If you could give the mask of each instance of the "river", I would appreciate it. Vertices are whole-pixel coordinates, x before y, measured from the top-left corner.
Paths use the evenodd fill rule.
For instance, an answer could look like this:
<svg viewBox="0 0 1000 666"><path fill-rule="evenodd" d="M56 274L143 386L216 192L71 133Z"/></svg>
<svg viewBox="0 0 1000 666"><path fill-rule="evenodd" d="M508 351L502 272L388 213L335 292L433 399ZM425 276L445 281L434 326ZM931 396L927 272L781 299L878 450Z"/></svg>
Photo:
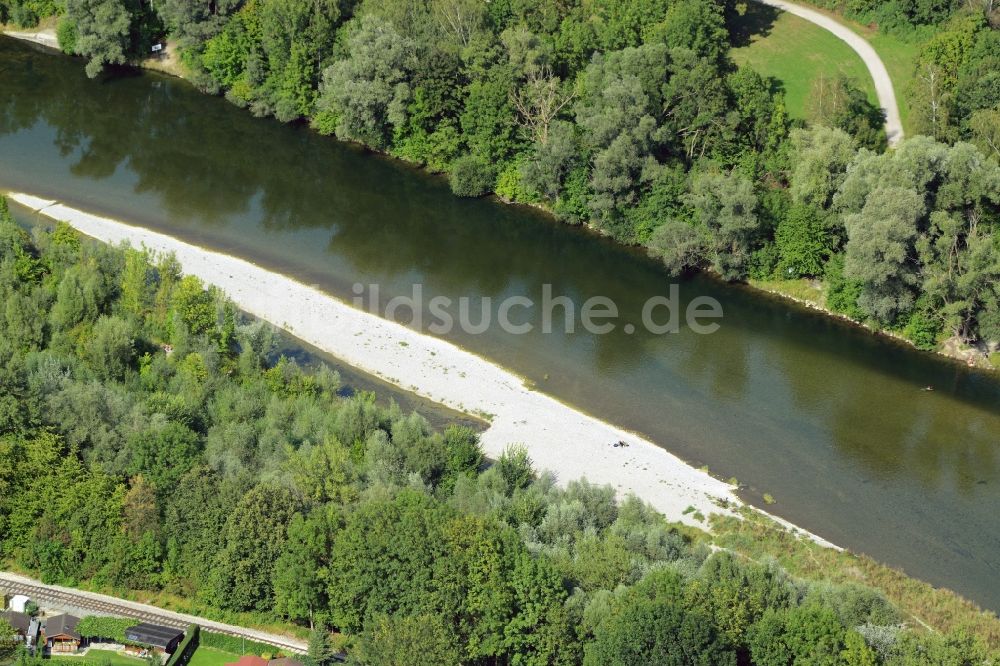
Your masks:
<svg viewBox="0 0 1000 666"><path fill-rule="evenodd" d="M582 331L513 335L492 327L480 336L456 332L446 337L521 374L544 391L607 421L638 431L695 465L707 465L717 476L738 478L752 502L769 492L778 502L766 508L836 543L867 554L936 585L944 585L996 611L1000 601L1000 380L866 332L844 322L735 286L698 276L679 282L682 301L708 295L721 302L725 316L715 334L624 332L596 336ZM296 127L256 118L218 98L205 96L183 82L156 75L122 72L106 80L87 81L81 62L0 38L0 189L30 192L171 234L190 242L244 257L350 300L354 283L378 284L383 299L408 293L419 282L426 297L540 297L543 283L578 304L598 294L616 302L623 321L638 322L646 299L667 293L671 279L654 261L585 231L561 225L532 210L489 201L454 199L444 180Z"/></svg>

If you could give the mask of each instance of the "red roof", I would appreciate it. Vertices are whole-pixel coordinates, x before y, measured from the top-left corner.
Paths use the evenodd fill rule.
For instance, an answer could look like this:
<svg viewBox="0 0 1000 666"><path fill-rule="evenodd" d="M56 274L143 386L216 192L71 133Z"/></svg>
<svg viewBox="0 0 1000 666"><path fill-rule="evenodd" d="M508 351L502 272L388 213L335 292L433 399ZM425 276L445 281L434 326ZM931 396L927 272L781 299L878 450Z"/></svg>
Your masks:
<svg viewBox="0 0 1000 666"><path fill-rule="evenodd" d="M225 666L268 666L268 661L259 656L253 655L244 655L235 662L227 664Z"/></svg>

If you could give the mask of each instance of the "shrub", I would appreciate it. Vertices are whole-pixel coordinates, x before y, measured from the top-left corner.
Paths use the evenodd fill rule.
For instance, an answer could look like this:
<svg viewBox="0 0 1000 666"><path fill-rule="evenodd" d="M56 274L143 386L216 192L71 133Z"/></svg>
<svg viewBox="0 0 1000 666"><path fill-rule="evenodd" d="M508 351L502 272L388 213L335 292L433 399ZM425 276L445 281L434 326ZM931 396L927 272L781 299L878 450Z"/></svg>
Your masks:
<svg viewBox="0 0 1000 666"><path fill-rule="evenodd" d="M925 350L933 350L937 347L938 337L941 332L940 324L923 311L915 311L911 316L903 331L904 336L912 341L917 348Z"/></svg>
<svg viewBox="0 0 1000 666"><path fill-rule="evenodd" d="M25 4L17 3L10 8L10 19L18 28L29 28L37 26L40 17L33 9Z"/></svg>
<svg viewBox="0 0 1000 666"><path fill-rule="evenodd" d="M775 242L780 258L777 268L780 277L788 279L822 274L824 263L830 254L829 235L824 225L818 210L806 204L795 204L778 224L775 234Z"/></svg>
<svg viewBox="0 0 1000 666"><path fill-rule="evenodd" d="M498 197L506 201L513 201L528 202L535 201L539 198L526 187L523 182L522 169L520 164L516 162L511 162L506 165L498 176L494 190Z"/></svg>
<svg viewBox="0 0 1000 666"><path fill-rule="evenodd" d="M856 320L861 320L865 318L865 314L857 303L862 291L862 285L859 281L846 278L843 273L844 267L843 254L833 256L827 263L825 269L825 278L828 285L827 306L834 312L840 313Z"/></svg>
<svg viewBox="0 0 1000 666"><path fill-rule="evenodd" d="M77 29L74 21L66 17L59 20L57 28L57 37L60 48L66 54L72 55L76 54Z"/></svg>
<svg viewBox="0 0 1000 666"><path fill-rule="evenodd" d="M496 174L493 167L483 159L472 155L467 155L458 158L452 164L452 170L450 180L452 192L458 196L467 197L479 197L492 191Z"/></svg>
<svg viewBox="0 0 1000 666"><path fill-rule="evenodd" d="M756 280L768 280L774 277L780 260L780 255L777 245L771 242L767 242L761 247L753 251L750 258L749 277Z"/></svg>
<svg viewBox="0 0 1000 666"><path fill-rule="evenodd" d="M518 444L512 444L507 447L496 462L495 466L507 489L508 495L519 489L527 488L535 477L535 473L533 463L525 446Z"/></svg>

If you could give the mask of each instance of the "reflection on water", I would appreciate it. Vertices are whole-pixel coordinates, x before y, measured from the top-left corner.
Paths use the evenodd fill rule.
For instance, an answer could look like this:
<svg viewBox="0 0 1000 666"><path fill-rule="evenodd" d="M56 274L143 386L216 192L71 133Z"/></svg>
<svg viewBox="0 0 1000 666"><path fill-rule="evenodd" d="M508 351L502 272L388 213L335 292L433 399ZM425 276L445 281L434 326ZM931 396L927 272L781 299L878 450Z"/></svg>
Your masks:
<svg viewBox="0 0 1000 666"><path fill-rule="evenodd" d="M610 335L542 333L514 336L491 329L486 335L450 334L451 340L496 360L536 382L540 388L604 418L642 432L687 459L775 496L780 514L836 542L870 554L935 583L947 585L995 609L1000 607L1000 536L995 511L1000 495L1000 382L864 333L851 326L699 276L680 285L683 302L704 294L720 300L726 313L721 330L714 335L626 333L620 328ZM526 210L450 197L443 181L305 131L254 118L219 99L203 96L180 82L149 75L122 75L98 83L85 80L79 61L47 55L0 38L0 186L46 195L253 259L347 298L354 282L379 283L383 299L408 292L420 282L427 298L437 295L502 298L521 294L540 301L543 283L579 304L595 294L613 298L624 322L639 323L643 304L650 296L667 293L668 277L646 258Z"/></svg>

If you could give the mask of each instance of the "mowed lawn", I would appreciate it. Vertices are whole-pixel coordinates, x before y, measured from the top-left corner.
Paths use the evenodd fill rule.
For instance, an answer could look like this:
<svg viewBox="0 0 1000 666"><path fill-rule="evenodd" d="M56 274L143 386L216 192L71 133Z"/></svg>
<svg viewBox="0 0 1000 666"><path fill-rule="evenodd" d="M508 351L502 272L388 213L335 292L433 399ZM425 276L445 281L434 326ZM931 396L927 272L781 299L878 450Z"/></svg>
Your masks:
<svg viewBox="0 0 1000 666"><path fill-rule="evenodd" d="M808 99L814 81L821 73L830 76L842 74L854 80L855 85L866 92L871 102L878 104L872 79L862 60L849 46L827 31L797 16L749 2L744 21L744 32L737 40L738 46L731 51L732 58L739 65L747 64L763 75L775 78L782 84L785 93L787 110L792 117L805 119Z"/></svg>
<svg viewBox="0 0 1000 666"><path fill-rule="evenodd" d="M54 655L50 657L50 661L59 661L66 666L70 666L75 663L78 664L85 664L109 663L113 666L144 666L145 660L135 657L127 656L111 650L101 650L91 649L83 656L66 656Z"/></svg>
<svg viewBox="0 0 1000 666"><path fill-rule="evenodd" d="M228 663L236 662L241 656L211 647L199 646L192 656L189 662L189 666L223 666Z"/></svg>

